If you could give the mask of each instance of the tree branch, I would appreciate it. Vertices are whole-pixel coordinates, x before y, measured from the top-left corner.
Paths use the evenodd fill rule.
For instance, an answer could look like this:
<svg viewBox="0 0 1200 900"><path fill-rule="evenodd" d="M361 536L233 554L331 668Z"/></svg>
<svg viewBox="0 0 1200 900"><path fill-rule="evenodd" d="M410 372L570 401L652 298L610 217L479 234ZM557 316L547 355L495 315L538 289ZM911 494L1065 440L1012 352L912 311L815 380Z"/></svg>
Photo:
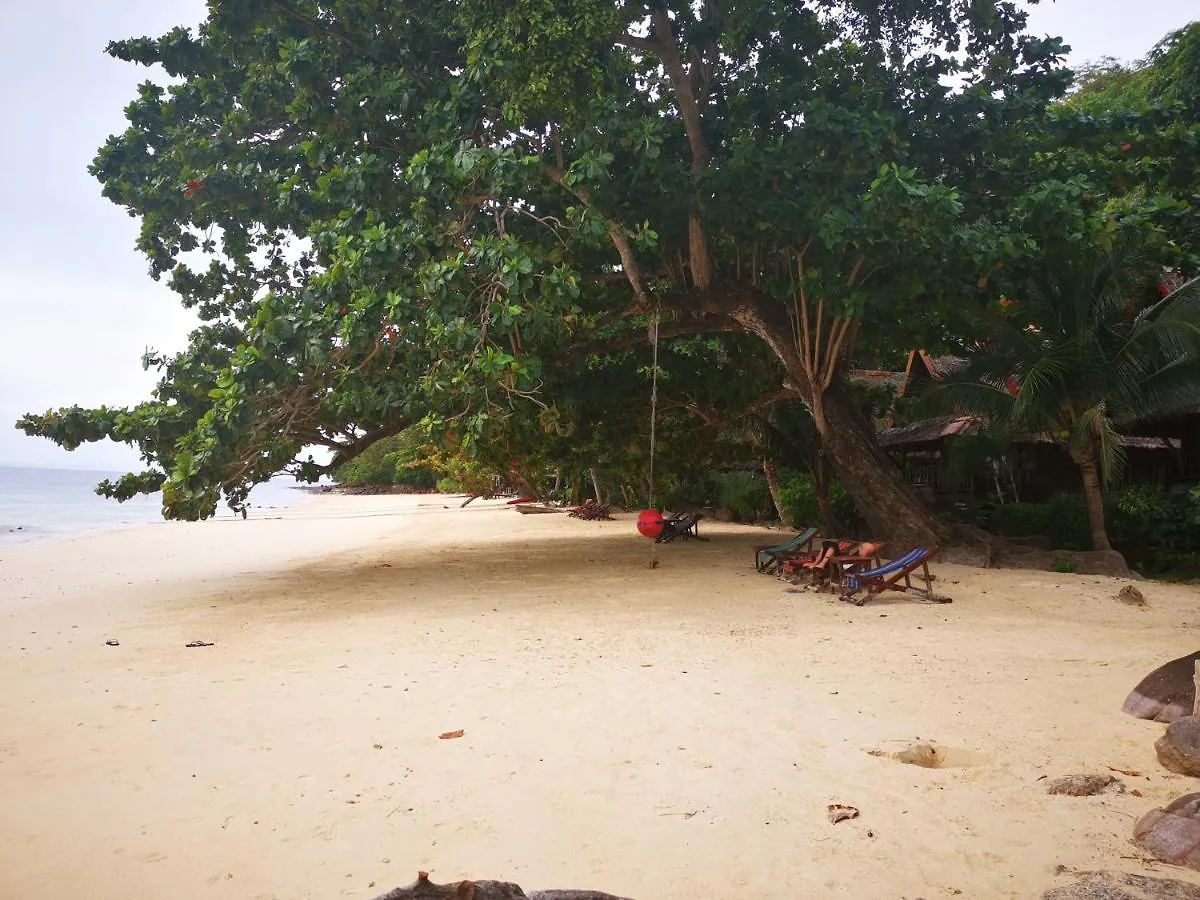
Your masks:
<svg viewBox="0 0 1200 900"><path fill-rule="evenodd" d="M657 36L658 54L674 89L691 150L693 172L706 168L710 161L709 149L703 133L701 117L692 79L681 61L671 26L670 16L664 7L653 11L652 20ZM703 227L697 212L692 211L688 223L690 267L693 284L702 291L709 287L713 276L711 259Z"/></svg>
<svg viewBox="0 0 1200 900"><path fill-rule="evenodd" d="M658 51L676 94L692 154L692 170L704 169L710 161L709 149L702 130L700 113L691 78L685 69L679 56L668 12L664 7L655 11L652 18L658 37Z"/></svg>
<svg viewBox="0 0 1200 900"><path fill-rule="evenodd" d="M366 433L347 444L341 444L335 451L333 459L327 464L317 467L324 472L332 472L338 467L356 458L379 441L397 434L414 423L410 420L405 419L388 425L382 426Z"/></svg>
<svg viewBox="0 0 1200 900"><path fill-rule="evenodd" d="M663 46L661 42L651 39L628 34L622 34L615 39L615 44L626 46L646 53L659 54L662 52Z"/></svg>
<svg viewBox="0 0 1200 900"><path fill-rule="evenodd" d="M658 340L708 333L722 333L742 331L743 327L732 319L721 317L706 317L702 318L663 322L658 325ZM650 335L648 331L639 330L619 337L570 346L554 357L556 360L581 359L603 354L615 352L650 342Z"/></svg>
<svg viewBox="0 0 1200 900"><path fill-rule="evenodd" d="M620 257L623 271L633 290L639 306L649 308L652 302L645 288L631 245L616 223L610 220L606 223L608 234ZM551 179L578 198L586 206L591 206L590 192L584 187L567 184L565 171L561 167L544 165L544 170Z"/></svg>
<svg viewBox="0 0 1200 900"><path fill-rule="evenodd" d="M772 405L789 400L803 399L800 392L788 385L764 394L740 410L721 419L716 413L704 409L697 404L684 401L670 400L660 405L660 414L675 409L683 409L702 419L706 427L718 430L728 427L734 423L755 414Z"/></svg>

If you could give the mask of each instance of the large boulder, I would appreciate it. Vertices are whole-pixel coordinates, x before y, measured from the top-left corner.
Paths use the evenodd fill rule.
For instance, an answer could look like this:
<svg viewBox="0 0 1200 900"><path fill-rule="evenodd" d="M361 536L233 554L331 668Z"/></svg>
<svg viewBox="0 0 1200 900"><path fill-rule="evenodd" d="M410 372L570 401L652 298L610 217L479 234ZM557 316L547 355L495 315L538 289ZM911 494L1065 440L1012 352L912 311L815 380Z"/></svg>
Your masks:
<svg viewBox="0 0 1200 900"><path fill-rule="evenodd" d="M1200 718L1188 715L1177 719L1169 725L1167 730L1154 744L1160 764L1170 771L1193 777L1200 777Z"/></svg>
<svg viewBox="0 0 1200 900"><path fill-rule="evenodd" d="M1136 717L1170 724L1179 718L1192 715L1195 697L1194 678L1195 661L1200 660L1200 651L1171 661L1154 670L1138 684L1124 702L1123 711Z"/></svg>
<svg viewBox="0 0 1200 900"><path fill-rule="evenodd" d="M1165 808L1152 810L1141 818L1135 826L1133 838L1135 844L1159 860L1200 871L1200 792L1181 796Z"/></svg>
<svg viewBox="0 0 1200 900"><path fill-rule="evenodd" d="M1102 551L1077 551L1066 553L1067 558L1075 565L1074 571L1078 574L1085 575L1099 575L1120 578L1128 578L1137 577L1129 569L1126 561L1122 554L1114 550Z"/></svg>

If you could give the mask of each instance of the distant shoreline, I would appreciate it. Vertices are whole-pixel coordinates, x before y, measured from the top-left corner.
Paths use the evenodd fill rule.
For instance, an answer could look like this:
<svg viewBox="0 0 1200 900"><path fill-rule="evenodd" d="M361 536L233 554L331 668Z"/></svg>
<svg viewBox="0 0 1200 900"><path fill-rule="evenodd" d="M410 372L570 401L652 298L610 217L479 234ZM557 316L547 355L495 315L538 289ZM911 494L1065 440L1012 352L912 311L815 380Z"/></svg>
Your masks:
<svg viewBox="0 0 1200 900"><path fill-rule="evenodd" d="M347 485L335 483L323 485L296 485L296 489L309 493L318 494L373 495L385 495L389 494L404 495L432 495L442 493L434 489L422 489L404 485Z"/></svg>
<svg viewBox="0 0 1200 900"><path fill-rule="evenodd" d="M117 478L119 473L104 470L2 465L0 469L0 548L76 538L91 533L118 531L133 527L164 524L160 493L137 495L121 502L99 496L95 491L96 483L105 478ZM308 502L313 496L312 492L295 492L295 481L277 479L255 487L249 498L250 516L260 516L265 512ZM223 519L236 515L220 505L213 518Z"/></svg>

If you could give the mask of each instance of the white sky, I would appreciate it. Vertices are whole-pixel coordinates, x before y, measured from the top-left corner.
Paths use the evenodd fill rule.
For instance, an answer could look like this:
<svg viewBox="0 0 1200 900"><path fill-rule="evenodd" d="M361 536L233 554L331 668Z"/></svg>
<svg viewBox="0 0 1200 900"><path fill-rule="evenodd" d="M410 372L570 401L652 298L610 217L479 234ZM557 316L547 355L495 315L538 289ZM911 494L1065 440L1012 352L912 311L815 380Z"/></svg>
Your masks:
<svg viewBox="0 0 1200 900"><path fill-rule="evenodd" d="M195 24L205 16L204 0L0 0L0 115L6 137L0 144L0 464L123 469L137 463L133 451L114 444L88 445L70 455L47 441L26 437L11 426L21 414L61 406L129 405L147 397L154 375L140 370L140 355L147 346L168 351L181 349L195 320L164 286L149 280L144 259L133 248L137 223L100 196L100 186L85 170L107 136L124 128L123 110L147 70L108 58L102 51L108 40L146 34L159 35L173 26ZM1031 31L1065 36L1076 62L1108 56L1130 60L1142 57L1160 37L1200 16L1196 0L1145 0L1133 6L1126 0L1045 0L1031 11Z"/></svg>

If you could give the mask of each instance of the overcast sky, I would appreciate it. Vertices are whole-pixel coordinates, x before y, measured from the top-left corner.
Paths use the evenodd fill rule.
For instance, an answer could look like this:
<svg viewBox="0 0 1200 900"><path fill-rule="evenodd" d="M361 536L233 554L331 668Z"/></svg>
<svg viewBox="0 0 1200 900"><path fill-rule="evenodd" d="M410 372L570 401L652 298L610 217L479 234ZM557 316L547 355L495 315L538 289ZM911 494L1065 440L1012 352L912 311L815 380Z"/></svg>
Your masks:
<svg viewBox="0 0 1200 900"><path fill-rule="evenodd" d="M129 405L147 397L154 375L141 371L140 356L146 347L169 351L181 349L194 322L165 287L150 280L143 258L133 249L137 223L100 196L100 186L85 171L105 137L124 128L123 110L148 72L103 55L107 41L142 34L159 35L175 25L196 25L205 16L204 0L0 0L0 118L6 137L0 144L0 464L119 468L135 465L135 453L120 445L92 445L69 454L44 440L27 438L11 426L22 413L69 405ZM1141 57L1160 37L1200 16L1195 0L1055 0L1033 8L1031 30L1066 37L1076 62L1110 56L1131 60Z"/></svg>

